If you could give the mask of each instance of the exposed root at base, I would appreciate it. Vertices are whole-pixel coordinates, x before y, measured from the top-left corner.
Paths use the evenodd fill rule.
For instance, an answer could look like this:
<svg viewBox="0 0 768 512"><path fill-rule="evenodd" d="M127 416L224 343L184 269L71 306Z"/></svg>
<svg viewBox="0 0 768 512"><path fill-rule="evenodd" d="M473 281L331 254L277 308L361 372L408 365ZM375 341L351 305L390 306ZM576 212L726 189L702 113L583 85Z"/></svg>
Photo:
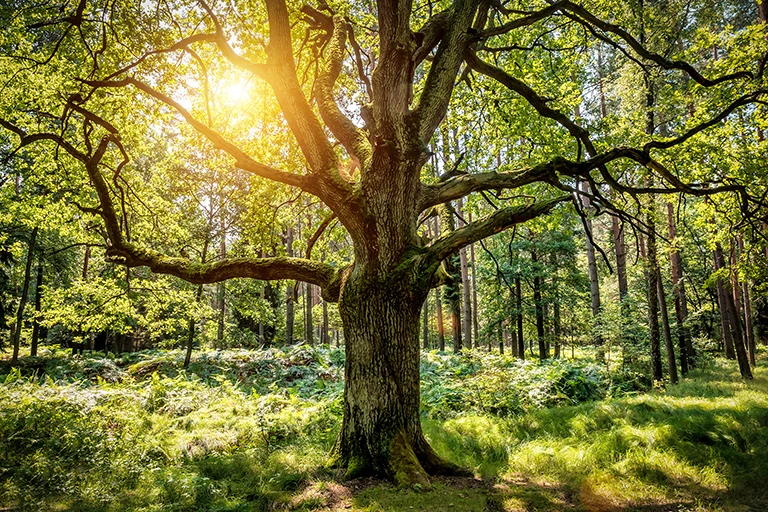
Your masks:
<svg viewBox="0 0 768 512"><path fill-rule="evenodd" d="M430 485L429 479L425 470L420 462L411 446L408 442L404 433L400 431L392 440L389 451L389 462L395 483L401 486L407 486L417 484L426 487Z"/></svg>
<svg viewBox="0 0 768 512"><path fill-rule="evenodd" d="M399 486L409 486L418 485L425 488L430 487L429 476L452 476L469 477L473 476L473 472L445 460L438 456L423 437L414 443L409 442L406 434L401 431L392 437L387 450L377 458L354 455L341 456L340 443L337 444L328 467L336 467L345 471L342 479L347 480L368 476L385 478L395 482Z"/></svg>

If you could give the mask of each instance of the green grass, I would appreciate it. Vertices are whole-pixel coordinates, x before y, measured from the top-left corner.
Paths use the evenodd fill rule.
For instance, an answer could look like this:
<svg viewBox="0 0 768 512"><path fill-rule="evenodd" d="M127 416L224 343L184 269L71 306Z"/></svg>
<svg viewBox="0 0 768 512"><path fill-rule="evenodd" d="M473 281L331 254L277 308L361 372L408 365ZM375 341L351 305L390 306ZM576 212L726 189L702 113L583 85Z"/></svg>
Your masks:
<svg viewBox="0 0 768 512"><path fill-rule="evenodd" d="M120 510L185 511L350 510L354 511L529 510L623 510L768 511L768 372L762 358L753 382L740 381L734 361L715 360L679 385L648 393L610 391L599 369L567 363L521 364L479 354L459 358L430 354L423 365L425 394L424 429L437 452L477 473L478 478L435 479L432 489L402 489L377 481L339 482L325 465L341 421L339 369L343 362L334 351L299 350L261 352L231 351L199 355L189 372L179 371L180 352L157 352L107 360L91 356L73 359L58 352L25 363L20 371L0 365L0 508L35 510L115 511ZM456 399L465 400L466 409L457 406Z"/></svg>
<svg viewBox="0 0 768 512"><path fill-rule="evenodd" d="M680 385L650 394L542 410L507 419L484 416L467 416L427 425L431 440L438 449L463 465L472 467L488 478L496 477L502 484L497 492L510 509L566 510L575 505L597 510L657 505L666 510L680 506L687 510L706 503L702 510L731 510L743 506L750 510L768 510L768 382L764 368L757 368L755 382L740 381L733 362L718 361L709 368L695 372Z"/></svg>

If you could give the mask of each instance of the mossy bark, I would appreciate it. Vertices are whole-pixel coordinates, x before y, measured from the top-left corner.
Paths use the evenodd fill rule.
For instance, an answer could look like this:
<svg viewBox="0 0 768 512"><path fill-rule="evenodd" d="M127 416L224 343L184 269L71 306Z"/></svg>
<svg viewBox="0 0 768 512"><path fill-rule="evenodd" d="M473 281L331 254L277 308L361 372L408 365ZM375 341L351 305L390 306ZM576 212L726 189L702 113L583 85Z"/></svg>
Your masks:
<svg viewBox="0 0 768 512"><path fill-rule="evenodd" d="M335 450L334 460L345 468L347 477L374 475L390 478L400 485L429 484L428 475L463 473L460 469L437 456L425 439L420 425L419 330L420 309L428 289L415 282L418 278L407 269L398 271L382 280L360 266L356 266L343 285L339 303L346 338L345 399L343 425Z"/></svg>

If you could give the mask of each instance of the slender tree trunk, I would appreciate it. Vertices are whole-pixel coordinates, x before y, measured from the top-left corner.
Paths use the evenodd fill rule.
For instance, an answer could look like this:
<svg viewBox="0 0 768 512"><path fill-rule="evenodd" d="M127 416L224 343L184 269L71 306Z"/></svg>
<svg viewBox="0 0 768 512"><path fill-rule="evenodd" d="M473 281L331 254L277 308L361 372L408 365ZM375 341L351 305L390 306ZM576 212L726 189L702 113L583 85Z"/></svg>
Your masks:
<svg viewBox="0 0 768 512"><path fill-rule="evenodd" d="M443 311L441 299L441 293L439 288L434 289L435 299L435 305L437 321L438 347L439 351L445 351L445 335ZM440 233L438 216L435 216L432 224L433 229L431 230L434 235L433 238L439 238Z"/></svg>
<svg viewBox="0 0 768 512"><path fill-rule="evenodd" d="M724 282L719 276L716 282L717 292L721 323L722 335L725 351L726 359L736 359L735 348L732 329L730 324L728 302L728 293L726 292ZM716 272L722 268L721 262L725 263L718 245L713 252L714 266Z"/></svg>
<svg viewBox="0 0 768 512"><path fill-rule="evenodd" d="M765 24L768 23L768 2L765 0L757 0L758 10L758 19L761 24ZM764 139L764 133L761 126L757 126L757 138L761 143ZM761 111L761 106L757 105L757 115L760 115ZM768 246L766 249L766 255L768 258ZM768 34L766 37L768 38Z"/></svg>
<svg viewBox="0 0 768 512"><path fill-rule="evenodd" d="M682 260L678 244L677 229L674 212L674 208L671 202L667 202L668 231L672 249L670 255L675 311L677 326L678 343L680 348L680 359L682 376L686 376L689 368L695 367L694 351L691 338L686 324L687 316L687 301L682 271Z"/></svg>
<svg viewBox="0 0 768 512"><path fill-rule="evenodd" d="M472 316L471 293L471 287L469 277L469 266L467 252L467 248L463 247L459 252L460 260L460 267L462 287L462 298L463 296L462 311L463 345L468 349L471 349L473 345L472 330ZM457 201L459 217L459 227L466 225L461 219L463 212L463 199Z"/></svg>
<svg viewBox="0 0 768 512"><path fill-rule="evenodd" d="M314 345L314 328L312 315L313 305L313 285L307 283L305 286L305 342L309 345Z"/></svg>
<svg viewBox="0 0 768 512"><path fill-rule="evenodd" d="M224 340L226 313L226 285L224 281L221 281L217 286L217 307L218 313L217 324L217 347L222 348L224 347ZM219 255L222 260L225 258L227 250L226 245L226 232L224 220L222 219L220 226L221 226L221 237L219 251Z"/></svg>
<svg viewBox="0 0 768 512"><path fill-rule="evenodd" d="M733 344L741 375L744 379L751 379L753 378L747 354L746 348L744 344L742 329L738 311L735 306L732 295L729 290L724 292L724 300L727 318L733 338ZM725 262L722 253L722 248L718 242L715 249L717 263L720 268L725 268Z"/></svg>
<svg viewBox="0 0 768 512"><path fill-rule="evenodd" d="M747 340L747 348L750 364L754 368L756 364L755 355L756 348L755 344L754 329L752 317L752 311L750 294L749 289L749 283L746 278L742 283L743 304L744 310L745 325L746 329L745 332ZM738 234L738 241L740 253L744 258L744 249L743 238L741 234Z"/></svg>
<svg viewBox="0 0 768 512"><path fill-rule="evenodd" d="M188 369L191 359L195 335L196 325L195 318L191 315L188 321L188 332L186 352L183 367ZM207 259L207 254L209 242L206 238L201 255L201 263L205 263ZM196 303L199 303L202 297L203 289L203 285L201 284L197 286L196 299ZM129 268L126 269L129 273ZM123 337L123 343L125 338Z"/></svg>
<svg viewBox="0 0 768 512"><path fill-rule="evenodd" d="M731 244L729 257L730 261L730 270L731 290L736 313L738 319L743 328L743 322L741 316L742 310L740 296L740 289L741 287L738 278L738 272L734 245L735 247L735 240L731 240Z"/></svg>
<svg viewBox="0 0 768 512"><path fill-rule="evenodd" d="M41 305L43 280L43 268L42 255L38 261L35 294L35 316L33 325L33 329L30 352L30 356L36 356L37 352L41 329L40 322Z"/></svg>
<svg viewBox="0 0 768 512"><path fill-rule="evenodd" d="M504 355L504 346L509 344L509 333L506 319L499 324L500 330L501 338L499 342L499 353Z"/></svg>
<svg viewBox="0 0 768 512"><path fill-rule="evenodd" d="M657 277L657 291L662 321L663 332L668 362L670 381L673 385L678 383L676 359L674 351L674 345L672 340L668 313L666 297L661 275L659 270Z"/></svg>
<svg viewBox="0 0 768 512"><path fill-rule="evenodd" d="M517 327L513 322L508 326L510 339L509 341L512 352L513 357L518 358L520 357L519 352L519 347L517 339Z"/></svg>
<svg viewBox="0 0 768 512"><path fill-rule="evenodd" d="M561 337L562 333L561 320L560 302L559 298L555 298L554 305L553 323L554 331L554 357L559 359L561 354Z"/></svg>
<svg viewBox="0 0 768 512"><path fill-rule="evenodd" d="M438 347L440 351L445 351L445 337L444 324L443 311L442 307L440 289L434 289L435 296L436 308L437 323L438 337Z"/></svg>
<svg viewBox="0 0 768 512"><path fill-rule="evenodd" d="M647 215L648 236L647 243L647 271L646 276L648 281L647 292L649 316L651 359L651 368L654 381L663 381L663 375L661 359L660 337L658 317L659 303L658 299L659 273L656 232L656 207L655 196L651 195L651 203ZM643 76L645 91L645 132L648 136L652 136L656 128L655 121L655 88L651 76L646 72ZM640 1L640 20L639 35L641 44L645 45L646 40L644 2ZM650 179L649 187L654 184Z"/></svg>
<svg viewBox="0 0 768 512"><path fill-rule="evenodd" d="M616 270L619 288L619 294L623 309L626 309L626 301L628 293L628 285L626 269L626 247L624 238L624 227L616 216L612 216L612 229L614 248L616 259Z"/></svg>
<svg viewBox="0 0 768 512"><path fill-rule="evenodd" d="M422 344L424 350L429 350L429 328L428 321L429 313L428 300L428 296L424 303L422 310Z"/></svg>
<svg viewBox="0 0 768 512"><path fill-rule="evenodd" d="M590 287L591 305L593 320L596 321L600 314L601 304L599 285L599 278L597 268L595 249L592 239L593 228L591 219L589 216L589 211L591 203L588 198L583 197L582 200L587 215L585 221L586 249L588 265L588 271L590 282ZM594 343L597 350L597 357L599 361L604 361L603 340L598 333L594 338ZM579 185L584 192L588 192L588 185L585 181Z"/></svg>
<svg viewBox="0 0 768 512"><path fill-rule="evenodd" d="M186 352L183 367L188 369L191 360L196 330L196 322L193 316L188 319L188 331ZM196 298L196 302L199 303L201 299L203 290L203 285L201 284L197 286Z"/></svg>
<svg viewBox="0 0 768 512"><path fill-rule="evenodd" d="M88 272L89 266L89 262L91 255L91 247L86 245L83 263L82 278L85 282L87 279Z"/></svg>
<svg viewBox="0 0 768 512"><path fill-rule="evenodd" d="M461 304L461 293L460 286L462 278L460 268L459 256L452 256L445 259L443 263L445 270L449 277L448 283L444 287L444 294L443 298L448 305L451 316L451 320L453 341L453 350L455 354L461 351L463 346L462 339ZM441 229L444 236L454 231L455 227L454 214L453 207L449 204L445 204L441 209Z"/></svg>
<svg viewBox="0 0 768 512"><path fill-rule="evenodd" d="M658 278L659 274L658 267L657 248L655 232L655 223L653 219L653 214L649 214L647 221L649 228L649 233L647 239L647 257L646 268L648 308L650 337L651 361L651 368L654 381L663 381L663 376L660 343L660 331L658 317L659 312L658 289Z"/></svg>
<svg viewBox="0 0 768 512"><path fill-rule="evenodd" d="M292 344L294 340L294 324L295 320L294 299L294 287L290 283L286 287L285 297L286 295L286 315L285 342L288 344ZM287 229L286 242L286 247L287 257L293 257L293 228L289 226Z"/></svg>
<svg viewBox="0 0 768 512"><path fill-rule="evenodd" d="M17 364L20 346L21 333L23 326L23 317L28 295L31 275L32 262L34 258L34 253L36 245L38 230L36 225L31 233L29 242L22 290L16 315L16 319L12 342L13 346L13 351L11 364Z"/></svg>
<svg viewBox="0 0 768 512"><path fill-rule="evenodd" d="M470 244L470 257L472 273L472 277L471 281L472 285L472 318L473 334L476 345L480 343L479 332L478 306L477 289L477 274L475 258L474 244ZM488 343L488 349L491 350L491 341L489 338Z"/></svg>
<svg viewBox="0 0 768 512"><path fill-rule="evenodd" d="M322 343L325 344L330 345L329 330L329 323L328 312L327 301L323 300L322 303L323 322L322 329Z"/></svg>
<svg viewBox="0 0 768 512"><path fill-rule="evenodd" d="M533 297L535 309L536 323L538 343L540 361L549 358L548 348L546 342L544 327L544 311L541 292L541 280L537 268L533 281ZM538 256L536 252L532 250L531 255L531 259L534 264L538 261Z"/></svg>
<svg viewBox="0 0 768 512"><path fill-rule="evenodd" d="M520 276L515 276L516 309L517 337L518 357L521 359L525 360L525 347L523 331L523 320L522 299L521 280Z"/></svg>

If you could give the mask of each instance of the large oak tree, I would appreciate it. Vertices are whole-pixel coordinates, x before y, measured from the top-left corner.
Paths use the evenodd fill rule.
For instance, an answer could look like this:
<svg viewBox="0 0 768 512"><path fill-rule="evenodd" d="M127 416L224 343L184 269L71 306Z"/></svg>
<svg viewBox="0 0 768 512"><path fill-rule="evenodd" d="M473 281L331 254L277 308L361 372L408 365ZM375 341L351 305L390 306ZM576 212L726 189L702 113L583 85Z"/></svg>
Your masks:
<svg viewBox="0 0 768 512"><path fill-rule="evenodd" d="M719 124L733 112L761 100L762 65L733 73L700 72L686 62L651 52L600 3L603 16L571 1L511 2L464 0L414 4L412 0L378 0L375 5L290 5L284 0L260 2L150 1L81 1L27 6L22 1L3 13L12 30L3 42L3 52L14 64L3 71L6 82L18 88L29 71L55 66L60 79L60 106L5 109L0 125L23 146L52 143L56 154L66 155L86 170L97 203L80 208L102 219L108 260L130 267L142 266L198 284L241 278L305 281L321 287L323 298L338 302L346 341L344 418L334 455L350 476L363 473L387 476L401 483L427 482L427 475L460 471L436 455L422 434L419 412L419 314L429 291L442 282L441 263L468 245L569 203L579 211L585 196L594 209L607 209L626 219L629 213L613 197L636 198L638 194L737 194L746 213L752 199L739 182L686 182L664 165L666 151ZM354 249L354 262L341 267L303 257L243 257L203 263L157 251L151 241L132 238L126 204L133 200L122 178L137 156L121 130L121 121L152 129L157 120L131 118L131 105L150 101L172 111L200 136L191 143L208 144L228 155L236 168L320 199L347 232ZM503 42L518 31L562 31L564 24L582 31L587 51L594 40L621 52L643 72L686 74L701 90L718 90L724 100L697 124L679 125L676 135L648 140L643 146L600 147L583 123L525 82L505 54L533 49ZM422 170L432 155L431 144L449 110L457 85L474 77L520 98L562 133L562 154L537 165L504 171L455 168L433 181L424 180ZM244 140L265 135L253 127L239 126L235 135L208 114L208 77L223 69L238 69L269 85L285 122L283 131L292 135L302 155L289 164L290 150L267 163L253 155ZM537 184L537 197L524 196L434 240L419 236L419 224L446 204L474 193L516 189ZM205 108L194 108L179 90L193 81L198 85ZM624 172L629 164L645 170L654 186L641 186ZM197 66L198 75L173 62L183 58ZM747 92L734 93L734 82Z"/></svg>

